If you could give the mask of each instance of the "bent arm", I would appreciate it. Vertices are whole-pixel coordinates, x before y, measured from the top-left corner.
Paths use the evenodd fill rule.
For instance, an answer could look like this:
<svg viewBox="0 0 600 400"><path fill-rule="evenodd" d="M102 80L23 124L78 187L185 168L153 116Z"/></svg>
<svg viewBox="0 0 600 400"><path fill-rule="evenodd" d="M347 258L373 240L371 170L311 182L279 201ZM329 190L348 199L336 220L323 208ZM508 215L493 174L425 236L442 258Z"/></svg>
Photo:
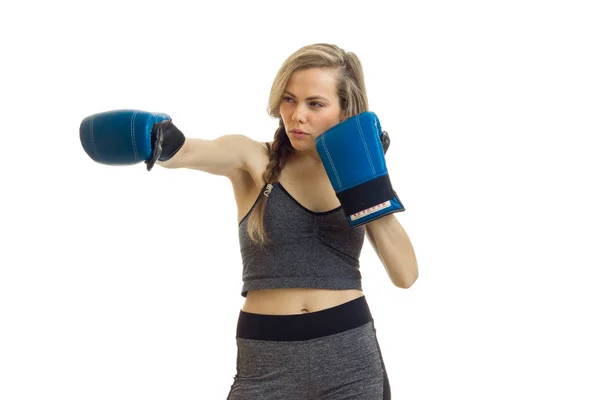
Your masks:
<svg viewBox="0 0 600 400"><path fill-rule="evenodd" d="M406 232L394 214L390 214L366 224L366 235L368 239L385 268L394 285L400 288L409 288L418 279L418 266L414 249L410 240Z"/></svg>

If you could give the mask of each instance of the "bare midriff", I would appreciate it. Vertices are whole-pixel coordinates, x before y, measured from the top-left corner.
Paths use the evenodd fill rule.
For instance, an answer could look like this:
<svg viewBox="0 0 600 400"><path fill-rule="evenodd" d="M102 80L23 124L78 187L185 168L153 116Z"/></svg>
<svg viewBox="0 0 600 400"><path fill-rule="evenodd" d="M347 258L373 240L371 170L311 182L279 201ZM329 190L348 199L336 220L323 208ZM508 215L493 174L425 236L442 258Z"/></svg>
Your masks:
<svg viewBox="0 0 600 400"><path fill-rule="evenodd" d="M365 294L360 290L339 290L319 289L289 288L284 289L268 289L249 291L241 311L255 314L278 315L289 315L310 313L334 307L361 297Z"/></svg>

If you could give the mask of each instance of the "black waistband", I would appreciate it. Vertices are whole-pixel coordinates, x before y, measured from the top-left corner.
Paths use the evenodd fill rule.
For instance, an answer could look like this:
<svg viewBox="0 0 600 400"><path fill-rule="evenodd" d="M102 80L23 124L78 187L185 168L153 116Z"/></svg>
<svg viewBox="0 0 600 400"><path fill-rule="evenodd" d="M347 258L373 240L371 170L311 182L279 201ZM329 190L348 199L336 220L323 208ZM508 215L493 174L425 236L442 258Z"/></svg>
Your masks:
<svg viewBox="0 0 600 400"><path fill-rule="evenodd" d="M257 314L240 311L237 327L237 337L247 339L281 341L295 341L308 340L338 333L361 326L373 320L364 295L356 299L332 308L306 314L284 315L271 315Z"/></svg>

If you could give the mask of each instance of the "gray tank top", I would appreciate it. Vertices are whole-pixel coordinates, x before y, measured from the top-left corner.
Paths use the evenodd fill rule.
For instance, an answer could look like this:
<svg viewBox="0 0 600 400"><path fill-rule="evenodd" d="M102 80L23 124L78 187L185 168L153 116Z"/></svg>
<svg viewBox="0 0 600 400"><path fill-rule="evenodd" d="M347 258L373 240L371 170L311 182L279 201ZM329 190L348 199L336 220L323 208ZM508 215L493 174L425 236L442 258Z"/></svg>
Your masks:
<svg viewBox="0 0 600 400"><path fill-rule="evenodd" d="M249 213L242 219L238 227L243 268L242 281L243 279L242 296L246 297L248 291L260 289L283 288L314 288L338 290L353 289L362 290L359 258L364 241L365 233L364 225L351 229L341 207L325 212L314 212L306 208L293 198L279 182L274 184L267 200L265 215L265 227L270 243L261 248L250 240L246 232L248 216L253 210L266 187L260 193Z"/></svg>

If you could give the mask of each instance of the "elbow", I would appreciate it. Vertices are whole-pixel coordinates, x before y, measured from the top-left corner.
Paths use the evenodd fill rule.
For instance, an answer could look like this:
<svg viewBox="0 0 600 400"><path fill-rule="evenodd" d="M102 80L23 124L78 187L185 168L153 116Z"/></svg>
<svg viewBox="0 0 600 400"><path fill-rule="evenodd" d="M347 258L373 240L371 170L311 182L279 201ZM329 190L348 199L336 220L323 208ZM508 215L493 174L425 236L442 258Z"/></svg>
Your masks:
<svg viewBox="0 0 600 400"><path fill-rule="evenodd" d="M403 275L394 279L392 279L393 284L397 287L403 289L408 289L415 283L418 278L418 271L415 269L414 273Z"/></svg>
<svg viewBox="0 0 600 400"><path fill-rule="evenodd" d="M408 289L413 285L416 280L417 279L410 281L394 282L394 285L398 288L404 289Z"/></svg>

